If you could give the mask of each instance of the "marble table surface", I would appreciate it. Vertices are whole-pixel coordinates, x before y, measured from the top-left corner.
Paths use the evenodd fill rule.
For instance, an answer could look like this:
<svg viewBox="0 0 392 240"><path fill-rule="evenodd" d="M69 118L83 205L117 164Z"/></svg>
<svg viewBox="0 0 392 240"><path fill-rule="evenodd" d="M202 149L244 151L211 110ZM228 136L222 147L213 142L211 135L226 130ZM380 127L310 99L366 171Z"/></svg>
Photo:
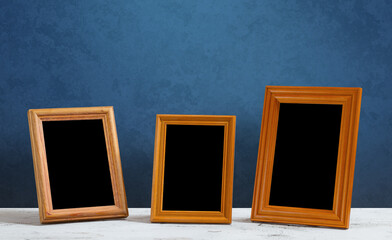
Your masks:
<svg viewBox="0 0 392 240"><path fill-rule="evenodd" d="M233 220L231 225L208 224L191 224L149 223L150 208L135 208L129 209L130 216L125 219L82 222L44 225L40 224L37 209L33 208L0 208L0 240L27 239L119 239L147 239L164 240L173 239L180 240L203 239L223 240L232 239L289 239L319 239L363 239L380 240L385 239L392 240L392 208L354 208L351 212L350 228L347 230L318 227L278 224L273 224L250 222L250 208L233 208Z"/></svg>

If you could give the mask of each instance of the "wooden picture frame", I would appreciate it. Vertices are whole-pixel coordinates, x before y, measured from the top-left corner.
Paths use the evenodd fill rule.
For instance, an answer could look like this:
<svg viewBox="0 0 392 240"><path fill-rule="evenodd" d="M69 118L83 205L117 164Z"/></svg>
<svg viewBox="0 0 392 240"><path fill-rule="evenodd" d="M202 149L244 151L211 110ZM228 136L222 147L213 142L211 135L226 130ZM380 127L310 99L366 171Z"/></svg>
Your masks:
<svg viewBox="0 0 392 240"><path fill-rule="evenodd" d="M40 219L41 223L50 223L115 218L123 218L128 216L128 211L121 164L113 107L86 107L82 108L64 108L42 109L29 109L28 116L36 183ZM51 166L56 166L60 161L56 161L56 154L63 154L55 151L56 150L65 148L61 139L62 135L54 132L53 136L59 141L54 143L52 139L45 142L45 138L48 138L48 130L59 129L63 126L71 126L76 123L80 123L85 127L92 123L98 126L100 133L101 148L104 153L102 164L108 168L106 176L108 193L112 190L113 199L109 196L114 204L99 206L95 206L68 208L66 202L70 199L75 202L81 201L80 195L69 194L69 199L65 198L59 193L56 198L56 206L61 206L54 209L52 194L56 191L58 192L65 189L51 189L51 184L48 165L47 150L55 149L51 153L50 161ZM60 171L62 167L52 168L52 184L57 181L69 181L69 183L77 176L81 176L87 179L96 171L96 166L88 167L88 171L79 172L79 175L76 174L86 158L79 159L86 155L90 156L91 152L84 153L85 146L81 146L77 151L72 152L73 149L66 148L67 154L72 154L78 162L69 173ZM66 191L73 193L74 188L79 184L73 181L74 185L70 184ZM45 136L44 129L47 126L57 126L57 128L46 128L47 133ZM85 139L98 139L98 136L88 136ZM70 136L78 131L70 128L67 131L71 130ZM98 146L92 146L92 149L98 149ZM97 180L102 177L98 173ZM66 176L62 179L58 180L60 176ZM73 137L72 142L78 140ZM100 184L97 188L104 188ZM57 180L53 180L56 175ZM65 179L68 175L70 179ZM51 144L49 148L47 144Z"/></svg>
<svg viewBox="0 0 392 240"><path fill-rule="evenodd" d="M157 115L156 120L155 150L154 159L151 210L151 222L202 223L231 223L234 158L235 128L235 116L194 115ZM175 205L172 210L163 210L164 206L164 186L165 178L170 179L168 174L165 176L165 169L168 165L167 158L167 133L168 125L172 130L179 126L185 127L190 126L194 126L209 130L205 126L222 129L222 138L218 138L217 142L222 145L223 152L219 153L222 155L222 161L217 173L222 178L217 180L219 185L218 192L220 199L216 204L218 210L209 211L201 210L194 211L187 208L177 209ZM192 163L192 154L197 151L186 152L183 159L194 165L198 164L203 158L194 159ZM192 201L199 196L195 195L194 189L189 186L187 181L183 189L187 190L190 194L188 199L181 203L186 203L187 200ZM187 175L196 170L186 169L178 169L177 173ZM196 173L196 177L202 181L206 174L204 170ZM182 150L173 143L169 149L171 153ZM186 142L195 137L189 131L190 135L187 133L185 139L179 140ZM174 197L179 198L183 197L184 191L178 191ZM203 152L204 149L199 150L208 158L209 152ZM209 201L208 196L203 196L205 201ZM209 141L205 137L203 140ZM168 186L166 191L169 191ZM188 146L192 148L195 146Z"/></svg>
<svg viewBox="0 0 392 240"><path fill-rule="evenodd" d="M257 164L251 217L251 221L296 224L342 228L348 228L349 224L352 194L356 149L362 90L361 88L325 87L299 87L267 86L265 92L265 96L261 129L258 159ZM327 106L341 106L341 112L340 125L338 125L337 150L337 161L333 171L336 169L336 176L333 177L334 185L332 189L331 209L324 209L274 205L270 204L271 189L274 167L274 160L276 153L277 136L280 111L281 106L289 106L286 104L301 104L298 106L303 106L307 104L324 107ZM295 188L292 195L301 194ZM310 150L306 146L300 151L305 152ZM294 142L298 136L292 136ZM293 114L292 119L298 117ZM295 179L286 179L286 181L291 181ZM296 158L291 161L301 160ZM318 156L313 159L316 161ZM315 129L311 131L319 131Z"/></svg>

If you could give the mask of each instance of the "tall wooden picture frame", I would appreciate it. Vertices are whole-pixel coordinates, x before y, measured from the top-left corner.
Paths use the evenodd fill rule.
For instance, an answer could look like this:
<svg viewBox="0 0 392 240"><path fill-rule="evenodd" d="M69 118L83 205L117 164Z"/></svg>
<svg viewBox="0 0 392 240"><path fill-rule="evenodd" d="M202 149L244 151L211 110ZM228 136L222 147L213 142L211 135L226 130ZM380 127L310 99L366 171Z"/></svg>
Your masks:
<svg viewBox="0 0 392 240"><path fill-rule="evenodd" d="M128 217L128 211L122 172L118 142L114 116L113 107L88 107L80 108L32 109L28 111L28 116L34 165L40 219L41 223L50 223Z"/></svg>
<svg viewBox="0 0 392 240"><path fill-rule="evenodd" d="M298 224L342 228L348 228L350 215L356 150L362 88L314 87L298 87L266 86L258 159L256 173L251 217L251 221Z"/></svg>
<svg viewBox="0 0 392 240"><path fill-rule="evenodd" d="M157 115L156 122L155 148L151 208L151 222L203 223L231 223L234 153L235 131L235 116L181 115Z"/></svg>

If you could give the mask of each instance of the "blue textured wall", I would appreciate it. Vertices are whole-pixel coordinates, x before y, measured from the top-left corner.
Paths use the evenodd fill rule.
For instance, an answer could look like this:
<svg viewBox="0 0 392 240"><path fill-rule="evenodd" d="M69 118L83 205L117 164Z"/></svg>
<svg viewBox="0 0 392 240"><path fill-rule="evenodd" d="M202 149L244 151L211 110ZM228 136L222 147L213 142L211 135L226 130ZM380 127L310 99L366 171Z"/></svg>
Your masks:
<svg viewBox="0 0 392 240"><path fill-rule="evenodd" d="M96 0L74 1L51 1L0 0L0 207L33 207L37 206L26 110L35 108L114 105L129 207L149 207L154 143L155 113L195 114L237 114L234 198L234 207L250 207L252 196L265 85L346 86L363 88L363 97L352 207L392 207L392 78L392 1L382 1L293 1L212 1L208 0L162 1L100 1Z"/></svg>

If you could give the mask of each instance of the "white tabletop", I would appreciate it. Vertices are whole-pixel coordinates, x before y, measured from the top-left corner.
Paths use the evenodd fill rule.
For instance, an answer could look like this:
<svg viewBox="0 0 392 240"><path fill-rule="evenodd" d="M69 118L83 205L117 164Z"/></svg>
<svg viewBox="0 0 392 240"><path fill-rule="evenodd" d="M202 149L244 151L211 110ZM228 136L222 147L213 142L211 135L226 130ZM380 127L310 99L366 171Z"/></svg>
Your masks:
<svg viewBox="0 0 392 240"><path fill-rule="evenodd" d="M2 208L0 212L0 240L25 239L119 239L153 239L158 240L174 239L179 240L202 239L224 240L231 239L275 239L319 239L368 239L373 240L392 239L392 209L380 208L362 208L352 209L351 214L350 228L346 230L329 228L276 224L250 222L250 208L239 208L233 209L233 220L231 225L207 224L165 224L153 223L149 222L150 209L145 208L129 209L130 216L125 219L54 224L40 225L37 209L27 208Z"/></svg>

